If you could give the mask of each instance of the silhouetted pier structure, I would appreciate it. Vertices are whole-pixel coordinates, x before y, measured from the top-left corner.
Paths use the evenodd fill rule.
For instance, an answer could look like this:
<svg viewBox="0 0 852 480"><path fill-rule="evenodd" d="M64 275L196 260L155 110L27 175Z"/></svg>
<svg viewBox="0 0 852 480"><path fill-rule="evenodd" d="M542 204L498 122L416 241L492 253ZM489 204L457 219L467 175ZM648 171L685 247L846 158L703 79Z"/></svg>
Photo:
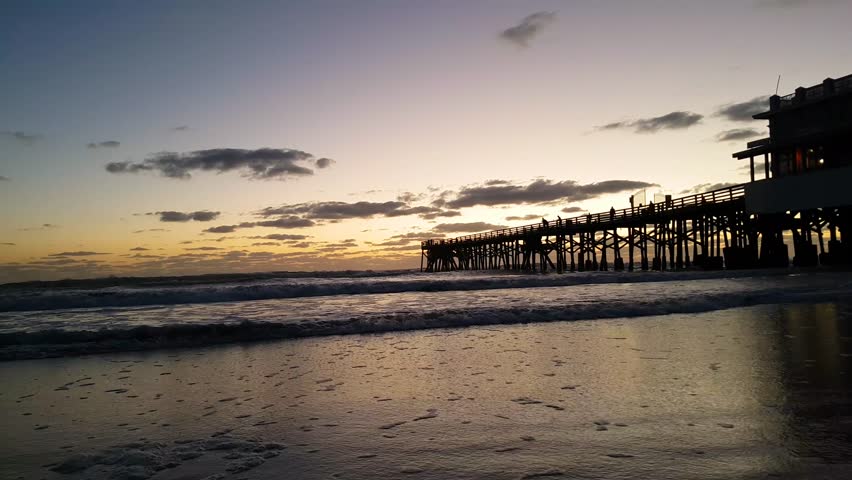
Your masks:
<svg viewBox="0 0 852 480"><path fill-rule="evenodd" d="M421 268L426 271L504 269L510 270L549 271L633 270L635 265L644 270L652 269L683 268L693 265L722 268L722 254L745 257L755 241L745 227L744 185L732 187L675 199L668 199L664 202L593 214L441 240L423 241Z"/></svg>
<svg viewBox="0 0 852 480"><path fill-rule="evenodd" d="M769 97L770 110L753 118L769 120L770 137L749 143L747 150L733 154L735 158L750 160L751 182L679 198L668 197L662 202L557 220L446 239L425 240L421 245L421 272L495 269L548 272L626 270L666 270L696 267L710 269L729 268L786 267L791 263L785 237L792 239L795 265L839 264L852 262L852 236L852 214L852 74L807 88L799 87L793 95ZM755 157L763 157L763 180L756 180Z"/></svg>

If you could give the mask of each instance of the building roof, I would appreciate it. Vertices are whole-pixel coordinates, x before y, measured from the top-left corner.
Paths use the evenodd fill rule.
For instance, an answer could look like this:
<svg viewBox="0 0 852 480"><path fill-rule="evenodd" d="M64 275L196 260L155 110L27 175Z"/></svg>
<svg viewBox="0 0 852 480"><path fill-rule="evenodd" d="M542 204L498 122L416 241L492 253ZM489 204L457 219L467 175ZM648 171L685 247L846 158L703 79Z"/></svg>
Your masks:
<svg viewBox="0 0 852 480"><path fill-rule="evenodd" d="M770 110L754 115L753 118L758 119L768 119L780 112L792 110L818 103L840 95L847 95L852 94L852 74L850 74L836 79L828 78L821 83L810 87L800 87L796 89L794 93L781 97L774 95L770 98Z"/></svg>

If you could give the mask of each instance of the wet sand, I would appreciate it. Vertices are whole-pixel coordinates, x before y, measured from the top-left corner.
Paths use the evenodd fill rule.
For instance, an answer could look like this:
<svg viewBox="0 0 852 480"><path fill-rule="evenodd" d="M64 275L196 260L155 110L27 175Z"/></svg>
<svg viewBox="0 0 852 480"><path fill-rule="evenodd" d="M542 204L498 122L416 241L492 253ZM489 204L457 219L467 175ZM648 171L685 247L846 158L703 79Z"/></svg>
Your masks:
<svg viewBox="0 0 852 480"><path fill-rule="evenodd" d="M1 402L4 428L0 432L0 478L257 479L263 478L444 479L620 478L701 479L746 478L842 478L852 474L852 309L847 305L771 305L687 315L417 331L315 338L217 347L0 363Z"/></svg>

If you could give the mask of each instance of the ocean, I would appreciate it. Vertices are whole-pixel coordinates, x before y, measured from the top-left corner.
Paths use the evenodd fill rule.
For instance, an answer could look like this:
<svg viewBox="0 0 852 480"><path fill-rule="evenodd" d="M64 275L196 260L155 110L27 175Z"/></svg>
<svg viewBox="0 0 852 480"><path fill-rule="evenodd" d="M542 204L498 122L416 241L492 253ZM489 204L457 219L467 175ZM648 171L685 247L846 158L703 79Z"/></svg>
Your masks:
<svg viewBox="0 0 852 480"><path fill-rule="evenodd" d="M597 319L697 312L761 304L814 302L839 299L852 292L852 273L765 271L723 272L591 272L556 275L535 275L495 272L455 272L426 274L412 271L295 273L185 277L100 279L0 286L0 360L180 346L199 346L209 343L478 325Z"/></svg>
<svg viewBox="0 0 852 480"><path fill-rule="evenodd" d="M496 272L348 272L93 280L0 286L0 403L5 427L0 432L0 479L318 479L533 479L540 478L675 479L850 478L852 463L852 272L815 270L595 273L528 275Z"/></svg>

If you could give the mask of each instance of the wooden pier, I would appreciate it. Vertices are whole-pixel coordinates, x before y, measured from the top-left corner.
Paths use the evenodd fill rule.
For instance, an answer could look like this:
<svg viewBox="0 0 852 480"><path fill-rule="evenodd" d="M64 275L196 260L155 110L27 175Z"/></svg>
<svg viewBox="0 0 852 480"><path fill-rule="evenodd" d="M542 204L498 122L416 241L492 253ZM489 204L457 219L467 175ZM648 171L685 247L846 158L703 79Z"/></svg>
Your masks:
<svg viewBox="0 0 852 480"><path fill-rule="evenodd" d="M796 255L794 263L813 266L820 257L823 263L841 262L837 230L848 223L848 211L832 208L774 214L748 214L746 207L746 183L709 192L672 199L660 203L548 221L535 224L446 239L425 240L421 245L421 271L430 272L464 270L510 270L534 272L614 271L653 270L676 270L694 267L708 269L788 266L790 257L783 239L783 231L791 231ZM826 249L826 235L829 245L835 245L831 251Z"/></svg>
<svg viewBox="0 0 852 480"><path fill-rule="evenodd" d="M704 193L673 199L667 195L665 202L562 219L448 239L425 240L421 246L421 272L499 269L536 272L558 271L666 270L696 267L708 269L770 267L787 267L790 263L787 241L793 244L793 265L852 264L852 74L837 79L827 78L817 85L797 88L793 94L768 98L769 111L752 116L758 120L769 120L770 137L749 142L747 150L732 154L734 158L749 160L751 182ZM756 180L754 158L763 157L763 179Z"/></svg>

